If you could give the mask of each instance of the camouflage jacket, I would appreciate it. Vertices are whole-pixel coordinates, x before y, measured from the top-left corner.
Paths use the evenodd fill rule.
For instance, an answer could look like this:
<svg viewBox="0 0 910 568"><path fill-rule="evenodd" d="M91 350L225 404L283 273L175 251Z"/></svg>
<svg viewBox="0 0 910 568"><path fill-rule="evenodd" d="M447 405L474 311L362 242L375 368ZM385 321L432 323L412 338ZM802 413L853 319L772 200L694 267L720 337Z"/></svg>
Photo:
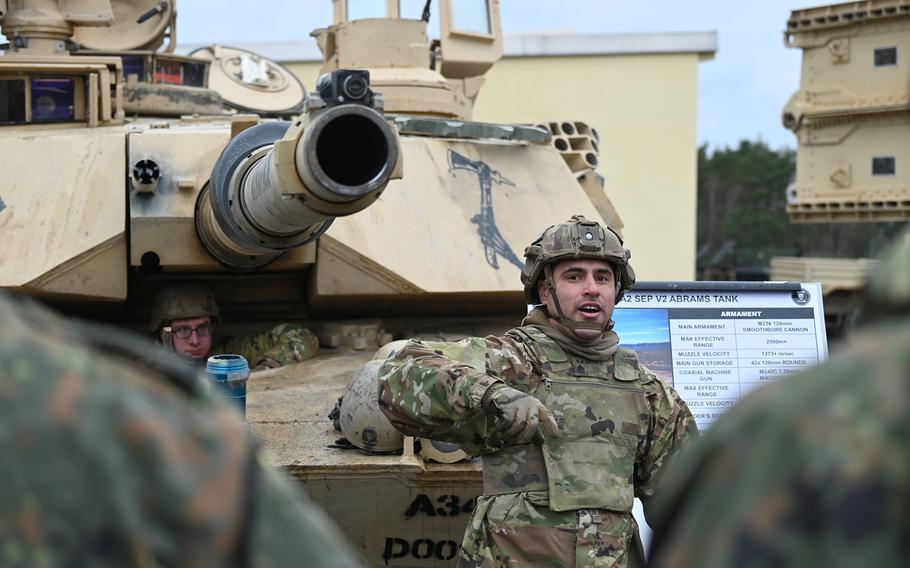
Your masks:
<svg viewBox="0 0 910 568"><path fill-rule="evenodd" d="M0 440L5 458L0 465L0 566L49 566L136 567L169 566L293 566L305 559L308 566L343 567L358 565L324 516L307 503L284 478L260 465L245 427L232 410L195 388L195 373L171 357L164 357L149 341L85 324L76 327L32 303L25 305L0 292Z"/></svg>
<svg viewBox="0 0 910 568"><path fill-rule="evenodd" d="M735 566L740 568L803 567L906 566L910 557L910 466L907 449L910 438L910 232L906 233L867 286L864 310L876 320L837 350L830 360L814 369L757 390L735 405L697 442L680 455L648 521L654 530L651 559L654 566L712 568Z"/></svg>
<svg viewBox="0 0 910 568"><path fill-rule="evenodd" d="M281 367L288 364L297 363L314 357L318 354L319 344L317 337L312 331L296 324L279 324L267 333L240 338L228 338L223 340L211 350L212 355L229 353L243 355L249 363L251 370L258 370Z"/></svg>
<svg viewBox="0 0 910 568"><path fill-rule="evenodd" d="M675 472L656 504L656 515L648 520L654 530L651 565L663 567L799 567L906 566L910 555L910 471L907 448L910 431L910 319L899 325L890 324L854 339L849 347L815 370L756 391L731 409L674 466Z"/></svg>
<svg viewBox="0 0 910 568"><path fill-rule="evenodd" d="M460 566L628 566L642 563L637 525L631 513L633 496L641 497L647 511L666 460L696 429L692 415L673 389L640 364L633 352L620 349L609 361L597 362L573 357L533 326L514 329L501 337L473 338L454 343L411 342L385 362L380 379L379 404L395 426L408 434L455 442L472 455L484 455L485 495L478 500L460 551ZM533 446L510 447L497 437L495 420L481 411L481 400L488 387L499 381L541 399L560 424L560 438L545 437L540 448Z"/></svg>

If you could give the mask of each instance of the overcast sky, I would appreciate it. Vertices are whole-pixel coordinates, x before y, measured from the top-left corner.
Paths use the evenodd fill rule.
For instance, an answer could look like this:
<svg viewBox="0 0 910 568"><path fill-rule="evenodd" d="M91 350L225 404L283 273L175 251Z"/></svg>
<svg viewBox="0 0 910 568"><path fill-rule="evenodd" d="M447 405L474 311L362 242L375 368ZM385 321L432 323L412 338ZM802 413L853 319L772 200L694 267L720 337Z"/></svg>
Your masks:
<svg viewBox="0 0 910 568"><path fill-rule="evenodd" d="M574 31L578 33L614 33L704 31L718 31L718 51L714 60L702 62L699 67L698 139L712 148L735 145L742 139L763 139L773 147L795 147L795 137L780 125L780 110L799 84L800 51L783 47L782 32L791 10L820 4L824 2L786 0L501 0L502 23L505 34L545 31ZM258 0L252 3L238 0L178 0L178 40L189 43L306 40L311 29L331 23L331 2L327 0ZM405 0L407 4L422 5L421 0Z"/></svg>

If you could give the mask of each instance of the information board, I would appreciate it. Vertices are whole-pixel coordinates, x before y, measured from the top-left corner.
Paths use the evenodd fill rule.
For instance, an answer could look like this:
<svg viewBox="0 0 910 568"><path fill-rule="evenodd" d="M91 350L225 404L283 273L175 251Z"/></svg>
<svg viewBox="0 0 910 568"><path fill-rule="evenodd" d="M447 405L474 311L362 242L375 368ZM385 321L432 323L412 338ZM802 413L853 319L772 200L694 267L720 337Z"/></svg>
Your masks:
<svg viewBox="0 0 910 568"><path fill-rule="evenodd" d="M704 430L727 409L750 390L785 375L816 365L828 356L820 284L805 283L699 282L643 282L624 294L613 316L621 346L636 351L641 361L659 376L670 381L694 414L699 428Z"/></svg>

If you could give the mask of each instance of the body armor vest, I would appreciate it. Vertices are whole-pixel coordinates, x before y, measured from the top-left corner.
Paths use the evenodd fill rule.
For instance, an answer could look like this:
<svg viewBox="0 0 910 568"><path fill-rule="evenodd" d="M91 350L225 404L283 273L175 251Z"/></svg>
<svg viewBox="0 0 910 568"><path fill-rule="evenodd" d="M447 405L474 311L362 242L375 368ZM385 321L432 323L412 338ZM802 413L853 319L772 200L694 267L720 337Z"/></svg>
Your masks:
<svg viewBox="0 0 910 568"><path fill-rule="evenodd" d="M643 451L649 429L650 408L642 385L650 376L642 372L636 354L621 348L607 361L592 361L568 354L554 341L533 327L512 329L508 334L525 344L534 359L531 365L536 368L527 385L514 385L539 399L551 411L559 426L560 436L556 438L546 436L540 448L551 509L555 511L602 508L620 512L631 512L634 499L634 476L636 461ZM543 472L528 471L538 459L529 459L525 454L538 451L533 445L500 452L493 460L501 471L521 472L529 480L543 477Z"/></svg>

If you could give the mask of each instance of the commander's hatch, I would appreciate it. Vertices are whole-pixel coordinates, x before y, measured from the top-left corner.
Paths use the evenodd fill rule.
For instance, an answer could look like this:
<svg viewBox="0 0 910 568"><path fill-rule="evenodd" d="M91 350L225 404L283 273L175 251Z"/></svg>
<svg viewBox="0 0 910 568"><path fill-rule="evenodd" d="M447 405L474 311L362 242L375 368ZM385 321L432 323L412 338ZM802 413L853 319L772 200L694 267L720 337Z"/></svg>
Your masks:
<svg viewBox="0 0 910 568"><path fill-rule="evenodd" d="M503 52L499 0L333 0L333 21L335 25L350 21L388 18L422 20L430 24L438 18L440 28L439 39L434 40L436 68L445 78L460 79L482 76L501 56Z"/></svg>
<svg viewBox="0 0 910 568"><path fill-rule="evenodd" d="M503 47L499 5L499 0L439 0L440 40L441 59L437 62L439 71L448 79L462 79L481 76L502 56Z"/></svg>
<svg viewBox="0 0 910 568"><path fill-rule="evenodd" d="M358 68L370 70L372 86L383 95L385 112L469 119L474 101L484 81L483 74L502 56L502 39L498 0L333 0L333 25L313 32L323 56L323 73L342 68ZM438 39L429 40L428 30L438 20L440 29Z"/></svg>
<svg viewBox="0 0 910 568"><path fill-rule="evenodd" d="M176 46L176 0L111 0L110 4L114 18L112 25L104 27L90 27L78 26L74 28L73 40L84 49L94 51L113 52L139 50L144 51L159 51L172 54ZM159 49L166 39L167 43L164 49Z"/></svg>

